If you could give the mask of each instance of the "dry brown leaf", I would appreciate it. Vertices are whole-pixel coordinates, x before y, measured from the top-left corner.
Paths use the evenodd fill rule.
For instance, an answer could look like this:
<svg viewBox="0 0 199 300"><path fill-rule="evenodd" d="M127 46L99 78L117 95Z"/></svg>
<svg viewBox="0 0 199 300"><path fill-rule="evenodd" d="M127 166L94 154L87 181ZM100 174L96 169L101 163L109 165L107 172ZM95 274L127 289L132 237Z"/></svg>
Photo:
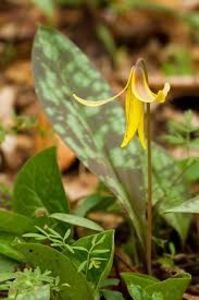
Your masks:
<svg viewBox="0 0 199 300"><path fill-rule="evenodd" d="M0 121L3 122L3 125L7 125L11 124L12 120L14 103L15 102L16 92L15 88L11 86L5 86L1 89L0 90Z"/></svg>
<svg viewBox="0 0 199 300"><path fill-rule="evenodd" d="M199 300L199 296L196 296L186 293L183 295L183 299L186 300Z"/></svg>
<svg viewBox="0 0 199 300"><path fill-rule="evenodd" d="M32 77L31 66L30 61L26 61L26 60L24 61L18 61L14 63L6 70L5 74L5 78L9 81L13 82L17 84L24 84L31 85L32 87L33 82Z"/></svg>
<svg viewBox="0 0 199 300"><path fill-rule="evenodd" d="M103 228L109 229L113 229L118 227L124 221L122 216L111 213L101 212L93 212L89 214L89 218L98 223L100 223Z"/></svg>
<svg viewBox="0 0 199 300"><path fill-rule="evenodd" d="M64 186L68 195L70 200L74 202L80 199L89 195L95 191L99 182L97 177L94 175L88 172L83 172L80 177L79 174L75 176L65 176L64 179Z"/></svg>

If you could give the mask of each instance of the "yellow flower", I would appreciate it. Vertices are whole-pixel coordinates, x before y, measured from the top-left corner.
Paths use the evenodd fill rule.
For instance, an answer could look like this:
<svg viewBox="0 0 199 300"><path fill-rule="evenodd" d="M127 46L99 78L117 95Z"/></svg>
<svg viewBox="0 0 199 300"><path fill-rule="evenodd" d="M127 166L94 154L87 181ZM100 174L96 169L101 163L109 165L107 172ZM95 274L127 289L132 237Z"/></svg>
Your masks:
<svg viewBox="0 0 199 300"><path fill-rule="evenodd" d="M74 94L73 93L73 97L79 102L84 105L92 107L96 107L107 103L116 99L126 91L125 102L125 111L126 127L124 137L122 142L121 147L126 147L133 138L137 132L141 143L144 149L146 149L145 126L144 122L145 108L145 103L154 103L152 102L163 103L166 99L167 95L170 89L169 83L165 83L164 88L156 93L151 91L149 87L148 76L144 62L141 58L136 63L132 68L129 75L127 83L123 90L116 95L112 97L103 100L95 101L83 99Z"/></svg>

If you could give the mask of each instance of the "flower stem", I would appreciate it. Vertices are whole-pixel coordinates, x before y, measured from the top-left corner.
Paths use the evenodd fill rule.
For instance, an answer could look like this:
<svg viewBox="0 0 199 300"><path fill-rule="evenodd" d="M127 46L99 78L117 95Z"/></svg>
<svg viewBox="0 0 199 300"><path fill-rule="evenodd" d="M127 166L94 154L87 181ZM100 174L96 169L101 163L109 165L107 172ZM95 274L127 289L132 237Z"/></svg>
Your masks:
<svg viewBox="0 0 199 300"><path fill-rule="evenodd" d="M146 242L146 256L147 270L148 274L152 274L152 168L151 149L151 128L150 109L150 103L147 103L147 127L147 163L148 167L147 174L148 184L147 203L147 223Z"/></svg>

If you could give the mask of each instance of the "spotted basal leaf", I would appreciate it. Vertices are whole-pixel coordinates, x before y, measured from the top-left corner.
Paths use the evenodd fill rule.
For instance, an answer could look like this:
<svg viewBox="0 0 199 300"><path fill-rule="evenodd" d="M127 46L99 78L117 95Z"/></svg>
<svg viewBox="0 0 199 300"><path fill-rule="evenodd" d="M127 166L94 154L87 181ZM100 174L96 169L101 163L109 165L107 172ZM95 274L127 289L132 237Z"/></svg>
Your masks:
<svg viewBox="0 0 199 300"><path fill-rule="evenodd" d="M84 98L95 100L103 99L111 96L112 94L110 87L100 74L93 66L88 59L76 45L68 39L56 31L52 29L41 27L38 31L35 40L33 50L33 72L37 94L40 99L49 118L51 120L55 130L70 147L75 151L77 155L84 164L88 168L100 178L117 197L133 223L141 244L144 245L145 225L145 209L144 182L141 169L146 170L146 164L143 162L144 154L136 141L131 142L127 148L121 150L120 145L124 131L124 115L123 110L117 101L115 101L103 106L95 108L86 107L76 102L72 96L73 92ZM177 176L178 171L175 162L160 148L154 145L153 149L154 155L153 163L154 191L153 196L154 204L158 202L158 211L168 223L175 228L183 239L185 239L190 220L179 214L174 214L166 215L162 213L166 206L173 205L179 198L182 204L187 198L186 193L182 183L178 183L178 187L174 189L169 185L172 183L172 178ZM168 190L166 196L164 190Z"/></svg>
<svg viewBox="0 0 199 300"><path fill-rule="evenodd" d="M88 108L76 103L72 95L74 92L83 97L95 99L101 99L111 96L111 90L108 84L102 78L100 74L91 64L86 56L68 39L53 29L41 27L38 31L34 43L32 59L33 61L33 73L35 81L37 95L40 99L50 120L51 120L55 130L62 138L76 153L82 162L104 182L117 197L123 205L133 223L138 236L141 243L144 244L144 226L145 208L142 187L140 165L137 153L140 149L137 143L133 143L126 149L121 149L120 146L124 129L124 115L123 110L117 102L102 107L94 108Z"/></svg>

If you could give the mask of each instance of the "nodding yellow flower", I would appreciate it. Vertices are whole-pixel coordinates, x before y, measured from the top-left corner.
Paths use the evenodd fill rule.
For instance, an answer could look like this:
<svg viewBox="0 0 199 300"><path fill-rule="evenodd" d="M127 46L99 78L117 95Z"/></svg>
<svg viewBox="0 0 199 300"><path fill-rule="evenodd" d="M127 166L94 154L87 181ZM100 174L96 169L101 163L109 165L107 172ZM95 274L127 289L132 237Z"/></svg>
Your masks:
<svg viewBox="0 0 199 300"><path fill-rule="evenodd" d="M152 103L154 102L161 103L165 102L168 93L170 89L169 83L165 83L164 87L156 93L152 92L149 87L148 76L146 68L143 59L139 59L136 63L131 69L126 86L125 85L124 89L114 96L109 98L97 101L83 99L74 94L72 95L76 100L82 104L87 106L94 107L100 106L117 99L121 95L126 91L125 100L125 111L126 127L124 137L120 147L126 147L133 138L137 131L139 138L140 142L144 149L146 149L145 126L145 103Z"/></svg>

